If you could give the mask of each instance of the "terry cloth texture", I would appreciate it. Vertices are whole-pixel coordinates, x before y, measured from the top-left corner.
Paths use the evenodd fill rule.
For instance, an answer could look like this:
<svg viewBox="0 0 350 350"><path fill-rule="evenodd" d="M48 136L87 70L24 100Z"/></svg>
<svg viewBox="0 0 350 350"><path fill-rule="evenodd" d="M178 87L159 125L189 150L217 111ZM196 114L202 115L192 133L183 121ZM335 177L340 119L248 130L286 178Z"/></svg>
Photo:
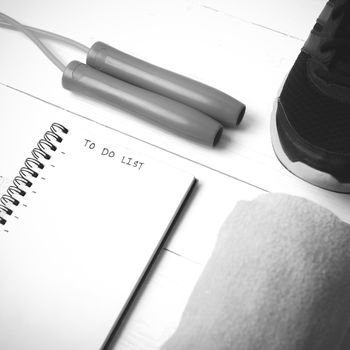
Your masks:
<svg viewBox="0 0 350 350"><path fill-rule="evenodd" d="M213 253L195 287L182 316L181 321L175 334L163 345L162 350L227 350L338 350L349 326L350 314L350 225L344 223L331 212L305 199L281 194L266 194L250 202L244 201L238 203L221 228Z"/></svg>

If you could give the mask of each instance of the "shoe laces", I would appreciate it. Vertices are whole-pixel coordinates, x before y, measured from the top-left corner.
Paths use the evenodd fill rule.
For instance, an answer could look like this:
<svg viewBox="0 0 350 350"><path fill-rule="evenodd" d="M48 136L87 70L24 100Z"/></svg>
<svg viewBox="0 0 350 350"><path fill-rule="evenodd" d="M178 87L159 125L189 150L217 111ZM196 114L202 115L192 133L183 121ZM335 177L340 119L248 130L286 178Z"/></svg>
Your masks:
<svg viewBox="0 0 350 350"><path fill-rule="evenodd" d="M343 16L339 27L334 36L324 42L320 48L321 52L331 51L334 53L333 57L326 70L322 75L325 80L350 87L350 0L345 3L340 5L334 9L331 16L333 20L339 19L340 16Z"/></svg>

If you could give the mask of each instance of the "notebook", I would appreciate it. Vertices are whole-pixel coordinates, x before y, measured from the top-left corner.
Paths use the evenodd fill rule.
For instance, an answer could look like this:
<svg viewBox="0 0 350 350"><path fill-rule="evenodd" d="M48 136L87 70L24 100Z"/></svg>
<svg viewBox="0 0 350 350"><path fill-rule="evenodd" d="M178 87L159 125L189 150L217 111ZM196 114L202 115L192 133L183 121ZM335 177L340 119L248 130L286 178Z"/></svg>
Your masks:
<svg viewBox="0 0 350 350"><path fill-rule="evenodd" d="M16 92L15 103L7 107L19 113L27 110L25 118L36 120L32 128L43 129L42 137L33 141L33 147L29 149L10 185L2 191L0 214L0 349L13 350L84 350L104 348L118 331L141 284L162 247L179 212L195 183L192 175L143 154L140 146L131 149L127 137L90 122L70 115L60 118L60 114L68 114L33 98ZM49 117L41 116L39 124L34 113L43 114L43 108L56 117L57 122L51 122ZM2 115L2 123L6 123L6 118ZM17 134L16 143L21 144Z"/></svg>

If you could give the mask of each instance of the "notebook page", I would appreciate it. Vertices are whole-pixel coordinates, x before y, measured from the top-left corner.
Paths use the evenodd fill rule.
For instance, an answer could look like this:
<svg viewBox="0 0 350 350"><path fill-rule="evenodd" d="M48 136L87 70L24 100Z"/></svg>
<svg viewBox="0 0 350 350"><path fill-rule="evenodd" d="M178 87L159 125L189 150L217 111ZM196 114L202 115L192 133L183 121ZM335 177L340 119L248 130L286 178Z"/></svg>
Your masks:
<svg viewBox="0 0 350 350"><path fill-rule="evenodd" d="M116 133L103 132L95 125L82 122L83 128L65 126L70 130L39 174L20 202L0 232L0 348L9 350L28 349L75 349L87 350L100 348L165 233L194 182L193 176L151 159L140 153L121 146Z"/></svg>

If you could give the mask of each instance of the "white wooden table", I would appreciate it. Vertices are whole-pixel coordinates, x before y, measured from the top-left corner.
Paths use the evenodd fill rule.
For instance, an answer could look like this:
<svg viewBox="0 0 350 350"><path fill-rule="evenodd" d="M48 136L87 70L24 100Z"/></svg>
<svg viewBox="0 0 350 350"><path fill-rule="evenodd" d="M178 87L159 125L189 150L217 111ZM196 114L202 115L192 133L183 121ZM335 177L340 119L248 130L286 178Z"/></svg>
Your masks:
<svg viewBox="0 0 350 350"><path fill-rule="evenodd" d="M0 0L0 10L23 23L59 33L90 46L96 41L103 41L121 50L158 65L196 79L220 89L245 103L248 107L245 117L238 129L226 129L219 144L213 149L182 139L120 110L70 93L61 87L61 73L29 40L19 33L0 29L1 54L0 59L0 100L4 89L12 88L52 104L76 118L86 117L126 133L140 140L145 150L156 154L158 158L191 172L199 179L199 183L174 232L137 302L116 344L114 349L158 349L175 329L189 295L213 248L219 228L238 200L253 198L267 191L291 193L309 198L329 208L346 221L350 222L350 196L328 192L303 182L287 172L275 157L270 141L269 127L270 115L277 90L288 72L325 2L320 0L264 0L176 0L140 0L44 1ZM23 115L20 127L0 113L1 140L0 159L6 159L0 165L0 187L4 187L18 169L17 159L21 159L25 143L33 138L30 118ZM83 53L53 44L52 48L67 62L76 59L85 61ZM13 133L21 133L22 145L10 137ZM6 156L11 146L11 157Z"/></svg>

